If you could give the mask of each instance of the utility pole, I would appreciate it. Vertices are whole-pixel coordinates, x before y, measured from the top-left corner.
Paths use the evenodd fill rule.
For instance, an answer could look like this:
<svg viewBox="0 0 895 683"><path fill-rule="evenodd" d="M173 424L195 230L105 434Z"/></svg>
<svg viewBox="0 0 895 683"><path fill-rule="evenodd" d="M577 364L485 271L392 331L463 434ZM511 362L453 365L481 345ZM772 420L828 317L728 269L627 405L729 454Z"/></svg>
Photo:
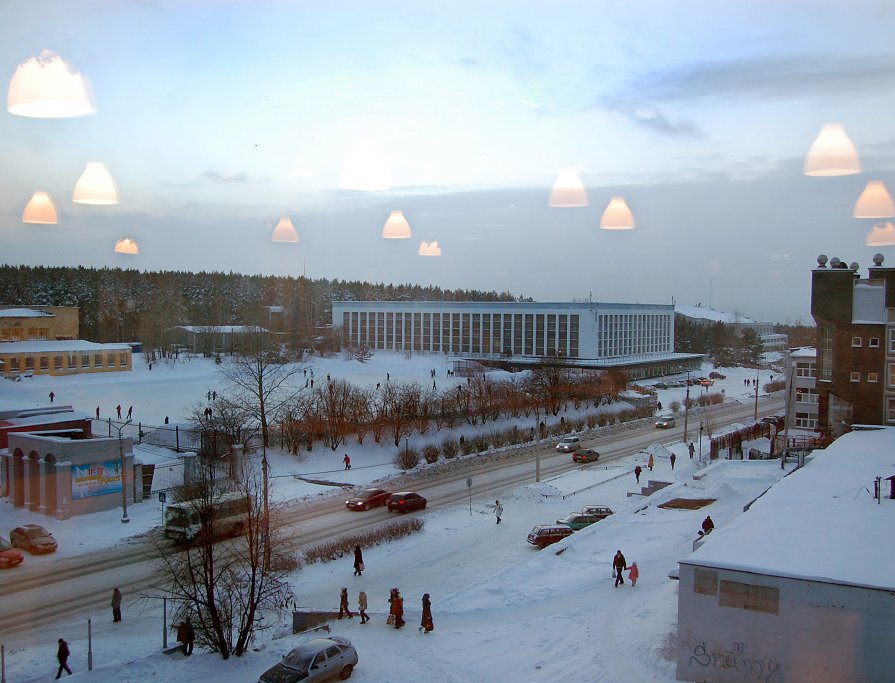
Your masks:
<svg viewBox="0 0 895 683"><path fill-rule="evenodd" d="M121 475L122 503L122 514L121 523L129 523L129 519L127 511L127 496L126 473L126 465L123 448L123 442L122 431L127 425L131 423L131 419L129 419L123 424L117 428L118 432L119 450Z"/></svg>
<svg viewBox="0 0 895 683"><path fill-rule="evenodd" d="M688 417L689 407L690 371L687 371L686 392L684 404L685 413L684 432L683 438L685 443L688 443Z"/></svg>
<svg viewBox="0 0 895 683"><path fill-rule="evenodd" d="M759 368L757 365L756 369L755 390L754 413L754 420L757 421L758 419L758 409L759 377Z"/></svg>

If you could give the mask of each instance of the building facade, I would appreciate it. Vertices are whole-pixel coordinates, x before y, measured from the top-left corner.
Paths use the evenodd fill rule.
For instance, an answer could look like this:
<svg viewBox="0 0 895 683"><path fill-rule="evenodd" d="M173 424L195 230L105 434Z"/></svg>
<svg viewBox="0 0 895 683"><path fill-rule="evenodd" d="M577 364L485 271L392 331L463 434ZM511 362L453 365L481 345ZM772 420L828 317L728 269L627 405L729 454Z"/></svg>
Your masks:
<svg viewBox="0 0 895 683"><path fill-rule="evenodd" d="M27 307L0 305L0 342L15 341L34 341L73 340L79 338L79 309L75 307L47 306L31 306Z"/></svg>
<svg viewBox="0 0 895 683"><path fill-rule="evenodd" d="M128 371L132 369L132 350L129 344L102 344L81 340L69 340L65 341L21 341L0 343L0 373L8 377L27 376L42 374L53 375Z"/></svg>
<svg viewBox="0 0 895 683"><path fill-rule="evenodd" d="M798 429L817 430L819 426L819 393L817 389L816 374L817 350L811 347L792 349L785 358L786 395L791 399L792 418L788 420L788 427Z"/></svg>
<svg viewBox="0 0 895 683"><path fill-rule="evenodd" d="M836 435L843 433L852 424L895 424L895 268L883 268L883 255L876 254L868 278L859 278L857 264L847 266L837 258L830 259L828 266L826 255L818 257L818 267L812 271L812 289L811 312L818 329L817 369L818 415L820 429Z"/></svg>
<svg viewBox="0 0 895 683"><path fill-rule="evenodd" d="M259 334L269 334L268 330L258 326L227 325L207 326L184 325L170 328L166 331L170 343L180 347L192 353L211 354L227 354L238 353L257 345L257 338Z"/></svg>

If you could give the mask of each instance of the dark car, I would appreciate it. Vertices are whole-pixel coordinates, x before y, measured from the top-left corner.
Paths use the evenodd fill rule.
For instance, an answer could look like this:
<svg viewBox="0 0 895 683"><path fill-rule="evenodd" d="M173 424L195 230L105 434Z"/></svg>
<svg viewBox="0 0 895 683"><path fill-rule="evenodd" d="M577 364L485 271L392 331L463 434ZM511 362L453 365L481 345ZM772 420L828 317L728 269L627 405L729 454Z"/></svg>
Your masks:
<svg viewBox="0 0 895 683"><path fill-rule="evenodd" d="M346 501L346 507L350 510L368 510L372 507L384 505L388 502L389 493L381 489L371 488L358 491L356 495Z"/></svg>
<svg viewBox="0 0 895 683"><path fill-rule="evenodd" d="M712 379L726 379L726 375L716 371L713 371L709 373L709 378Z"/></svg>
<svg viewBox="0 0 895 683"><path fill-rule="evenodd" d="M574 531L580 530L603 519L602 517L595 515L580 513L572 513L561 519L557 520L557 524L565 525Z"/></svg>
<svg viewBox="0 0 895 683"><path fill-rule="evenodd" d="M387 505L389 511L407 512L418 509L425 509L428 500L417 493L413 492L397 492L391 494L388 500Z"/></svg>
<svg viewBox="0 0 895 683"><path fill-rule="evenodd" d="M4 538L0 537L0 568L9 568L14 567L22 563L24 557L20 550L15 548Z"/></svg>
<svg viewBox="0 0 895 683"><path fill-rule="evenodd" d="M583 514L596 516L601 520L613 514L612 510L608 506L602 505L588 505L583 507L580 512Z"/></svg>
<svg viewBox="0 0 895 683"><path fill-rule="evenodd" d="M563 524L558 524L554 525L538 525L534 527L527 537L528 542L541 548L551 544L555 543L572 534L573 530L568 526Z"/></svg>
<svg viewBox="0 0 895 683"><path fill-rule="evenodd" d="M586 463L599 461L600 453L593 449L578 449L573 452L572 459L575 462L581 462Z"/></svg>
<svg viewBox="0 0 895 683"><path fill-rule="evenodd" d="M15 547L27 550L31 555L55 552L57 548L57 542L50 532L43 527L35 524L25 524L10 531L10 538L11 544Z"/></svg>
<svg viewBox="0 0 895 683"><path fill-rule="evenodd" d="M358 662L358 656L356 650L348 639L336 636L331 636L326 638L316 638L300 644L283 657L282 661L261 675L258 683L311 683L324 680L337 675L343 680L347 680Z"/></svg>

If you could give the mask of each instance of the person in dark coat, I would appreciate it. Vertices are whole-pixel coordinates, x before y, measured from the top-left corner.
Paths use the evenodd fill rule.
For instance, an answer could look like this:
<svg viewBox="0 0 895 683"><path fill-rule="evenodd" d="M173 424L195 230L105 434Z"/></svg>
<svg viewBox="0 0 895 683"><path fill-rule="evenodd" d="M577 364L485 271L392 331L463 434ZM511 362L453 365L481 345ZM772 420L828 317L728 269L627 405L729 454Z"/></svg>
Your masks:
<svg viewBox="0 0 895 683"><path fill-rule="evenodd" d="M701 526L703 535L710 533L714 529L714 525L713 521L709 515L703 521Z"/></svg>
<svg viewBox="0 0 895 683"><path fill-rule="evenodd" d="M121 613L121 606L122 596L120 590L116 587L113 591L111 605L113 613L113 622L119 622L122 620Z"/></svg>
<svg viewBox="0 0 895 683"><path fill-rule="evenodd" d="M190 656L193 652L195 637L195 630L189 618L187 618L184 624L184 633L185 639L183 647L183 652L186 656Z"/></svg>
<svg viewBox="0 0 895 683"><path fill-rule="evenodd" d="M403 598L397 588L393 588L389 599L390 607L390 616L393 617L393 623L395 630L400 628L406 623L403 619Z"/></svg>
<svg viewBox="0 0 895 683"><path fill-rule="evenodd" d="M674 468L676 460L676 456L673 452L670 457L670 459L671 469L674 470Z"/></svg>
<svg viewBox="0 0 895 683"><path fill-rule="evenodd" d="M57 674L55 678L59 679L63 670L65 670L71 676L72 672L67 663L68 658L70 653L67 642L63 638L59 638L58 642L57 659L59 663Z"/></svg>
<svg viewBox="0 0 895 683"><path fill-rule="evenodd" d="M361 549L359 545L356 545L354 552L354 566L355 570L354 575L357 576L361 576L364 569L365 568Z"/></svg>
<svg viewBox="0 0 895 683"><path fill-rule="evenodd" d="M634 469L634 473L636 478L636 482L639 483L640 478L642 471L642 469L640 465L636 465Z"/></svg>
<svg viewBox="0 0 895 683"><path fill-rule="evenodd" d="M688 445L689 457L692 459L694 456L695 448L693 442L690 442L689 447Z"/></svg>
<svg viewBox="0 0 895 683"><path fill-rule="evenodd" d="M52 403L53 403L55 395L56 394L52 391L50 391L48 396L51 404Z"/></svg>
<svg viewBox="0 0 895 683"><path fill-rule="evenodd" d="M348 590L347 587L341 587L339 615L338 618L342 619L343 614L347 614L348 618L353 618L353 613L350 611L349 604Z"/></svg>
<svg viewBox="0 0 895 683"><path fill-rule="evenodd" d="M618 550L613 559L613 569L615 576L615 588L620 584L618 583L624 584L624 581L622 571L627 569L626 560L620 549Z"/></svg>
<svg viewBox="0 0 895 683"><path fill-rule="evenodd" d="M420 631L428 633L434 629L434 625L431 612L431 605L429 593L425 593L422 598L422 614Z"/></svg>

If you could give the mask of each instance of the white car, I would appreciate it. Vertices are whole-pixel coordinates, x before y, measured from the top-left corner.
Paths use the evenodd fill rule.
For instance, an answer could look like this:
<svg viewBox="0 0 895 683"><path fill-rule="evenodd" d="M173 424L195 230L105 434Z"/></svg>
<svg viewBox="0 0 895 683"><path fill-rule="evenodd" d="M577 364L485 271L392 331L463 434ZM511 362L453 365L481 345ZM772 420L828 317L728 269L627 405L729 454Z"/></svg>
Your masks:
<svg viewBox="0 0 895 683"><path fill-rule="evenodd" d="M657 419L655 423L656 428L671 428L675 426L675 418L672 416L662 416Z"/></svg>
<svg viewBox="0 0 895 683"><path fill-rule="evenodd" d="M259 683L308 683L325 680L335 676L347 681L358 662L357 652L348 639L336 636L332 636L325 638L316 638L300 644L283 657L282 661L264 673L259 679Z"/></svg>
<svg viewBox="0 0 895 683"><path fill-rule="evenodd" d="M559 441L555 448L559 452L571 452L577 449L580 445L580 439L577 437L566 437Z"/></svg>

